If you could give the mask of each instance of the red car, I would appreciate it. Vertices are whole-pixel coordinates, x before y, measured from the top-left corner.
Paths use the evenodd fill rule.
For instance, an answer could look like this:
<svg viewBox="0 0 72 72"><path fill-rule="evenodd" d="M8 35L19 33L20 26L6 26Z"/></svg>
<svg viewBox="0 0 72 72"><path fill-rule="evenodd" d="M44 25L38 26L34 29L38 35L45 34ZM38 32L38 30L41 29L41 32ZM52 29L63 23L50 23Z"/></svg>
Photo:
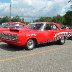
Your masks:
<svg viewBox="0 0 72 72"><path fill-rule="evenodd" d="M59 27L61 26L57 23L51 22L34 22L36 23L31 23L26 26L26 27L18 29L19 28L11 28L10 31L2 31L4 32L0 33L0 37L1 41L5 42L5 43L14 45L19 46L25 46L25 49L31 50L32 49L38 44L40 44L50 42L58 42L60 44L64 44L65 42L65 38L68 37L72 37L72 31L68 30L64 30Z"/></svg>
<svg viewBox="0 0 72 72"><path fill-rule="evenodd" d="M2 23L0 26L0 32L9 30L9 28L13 27L16 28L14 27L18 28L21 28L25 26L26 26L26 24L19 22L5 22L7 23Z"/></svg>

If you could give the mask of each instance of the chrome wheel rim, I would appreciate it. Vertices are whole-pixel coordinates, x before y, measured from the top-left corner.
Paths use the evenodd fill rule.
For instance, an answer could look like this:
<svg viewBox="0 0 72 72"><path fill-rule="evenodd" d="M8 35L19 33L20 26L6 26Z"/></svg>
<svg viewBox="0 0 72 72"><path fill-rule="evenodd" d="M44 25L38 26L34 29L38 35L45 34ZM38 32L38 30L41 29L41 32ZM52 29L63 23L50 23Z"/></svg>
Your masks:
<svg viewBox="0 0 72 72"><path fill-rule="evenodd" d="M62 44L63 43L65 42L64 37L61 38L61 39Z"/></svg>
<svg viewBox="0 0 72 72"><path fill-rule="evenodd" d="M32 49L34 46L34 41L32 40L28 40L27 45L28 49Z"/></svg>

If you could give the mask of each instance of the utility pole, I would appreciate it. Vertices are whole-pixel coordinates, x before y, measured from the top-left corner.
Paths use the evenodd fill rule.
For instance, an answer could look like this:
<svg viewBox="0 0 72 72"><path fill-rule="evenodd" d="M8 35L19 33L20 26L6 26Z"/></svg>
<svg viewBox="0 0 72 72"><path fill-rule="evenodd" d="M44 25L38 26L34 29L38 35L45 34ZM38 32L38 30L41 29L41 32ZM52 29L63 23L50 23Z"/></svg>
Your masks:
<svg viewBox="0 0 72 72"><path fill-rule="evenodd" d="M11 20L11 1L10 3L10 22Z"/></svg>

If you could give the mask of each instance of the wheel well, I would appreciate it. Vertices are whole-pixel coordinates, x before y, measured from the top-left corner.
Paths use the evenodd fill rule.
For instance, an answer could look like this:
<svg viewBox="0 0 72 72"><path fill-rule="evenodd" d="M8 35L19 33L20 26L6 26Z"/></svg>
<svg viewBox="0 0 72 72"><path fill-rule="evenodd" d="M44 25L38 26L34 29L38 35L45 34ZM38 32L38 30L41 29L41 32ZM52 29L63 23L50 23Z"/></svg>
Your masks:
<svg viewBox="0 0 72 72"><path fill-rule="evenodd" d="M30 38L27 40L31 39L35 41L35 42L37 46L37 42L36 38Z"/></svg>

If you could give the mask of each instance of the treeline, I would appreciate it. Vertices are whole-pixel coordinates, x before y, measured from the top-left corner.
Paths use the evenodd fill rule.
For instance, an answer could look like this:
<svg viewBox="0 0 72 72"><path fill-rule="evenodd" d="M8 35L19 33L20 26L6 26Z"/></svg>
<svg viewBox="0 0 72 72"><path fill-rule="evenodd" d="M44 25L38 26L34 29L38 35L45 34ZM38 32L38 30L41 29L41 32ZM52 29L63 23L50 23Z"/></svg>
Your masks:
<svg viewBox="0 0 72 72"><path fill-rule="evenodd" d="M16 17L11 18L7 16L6 16L2 18L0 18L0 24L6 22L11 22L9 21L16 22L23 22L24 24L24 18L21 19L19 16L14 16Z"/></svg>
<svg viewBox="0 0 72 72"><path fill-rule="evenodd" d="M38 19L33 21L36 22L56 22L61 24L64 25L72 26L72 11L67 11L69 12L65 12L67 13L63 16L58 15L53 17L41 17Z"/></svg>
<svg viewBox="0 0 72 72"><path fill-rule="evenodd" d="M67 13L63 16L58 15L53 17L41 17L38 19L34 20L34 22L56 22L61 24L64 25L72 26L72 11L67 11L69 12L65 12ZM23 22L27 24L29 22L25 22L23 17L22 19L18 16L11 18L7 16L6 16L2 18L0 18L0 25L2 23L11 21L16 22Z"/></svg>

